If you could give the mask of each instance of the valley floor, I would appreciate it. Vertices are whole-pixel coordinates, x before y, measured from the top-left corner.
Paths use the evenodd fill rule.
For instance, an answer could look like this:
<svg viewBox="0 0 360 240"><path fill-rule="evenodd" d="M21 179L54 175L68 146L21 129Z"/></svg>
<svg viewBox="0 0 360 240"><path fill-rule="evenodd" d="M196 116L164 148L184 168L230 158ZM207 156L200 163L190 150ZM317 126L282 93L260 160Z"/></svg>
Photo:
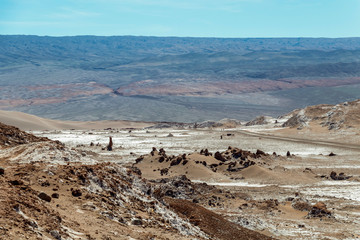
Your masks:
<svg viewBox="0 0 360 240"><path fill-rule="evenodd" d="M205 149L212 153L226 151L229 146L254 152L258 149L268 153L271 157L257 161L255 165L233 173L209 172L192 172L179 165L172 168L167 175L160 175L159 167L138 164L144 177L149 179L166 178L184 174L195 184L206 183L210 186L215 186L217 190L208 191L196 196L182 196L195 202L237 224L278 239L360 239L360 157L360 146L355 141L351 144L347 144L334 138L329 140L320 137L318 142L313 134L310 139L306 139L306 135L300 136L285 132L275 133L271 130L252 127L244 131L244 128L222 129L178 129L174 128L158 129L128 129L47 131L32 131L35 135L60 141L81 155L77 161L88 163L109 162L131 167L141 155L147 155L154 147L158 149L163 148L167 155L178 155L187 154L192 159L201 159L200 150ZM25 150L19 150L20 154L12 159L23 162L40 161L48 153L35 151L22 154ZM325 216L312 216L309 212L318 201L324 203L329 214ZM353 177L346 180L334 180L330 177L331 171ZM104 150L111 136L114 143L113 151ZM64 163L64 159L55 154L50 163ZM6 159L6 153L2 152L1 157Z"/></svg>

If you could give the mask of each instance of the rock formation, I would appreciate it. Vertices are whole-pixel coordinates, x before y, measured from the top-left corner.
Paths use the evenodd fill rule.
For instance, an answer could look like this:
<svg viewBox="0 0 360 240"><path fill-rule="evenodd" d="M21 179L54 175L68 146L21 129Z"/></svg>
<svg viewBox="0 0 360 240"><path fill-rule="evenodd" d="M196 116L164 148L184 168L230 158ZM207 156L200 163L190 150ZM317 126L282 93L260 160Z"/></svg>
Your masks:
<svg viewBox="0 0 360 240"><path fill-rule="evenodd" d="M107 146L107 151L112 151L113 143L111 135L109 138L109 144Z"/></svg>

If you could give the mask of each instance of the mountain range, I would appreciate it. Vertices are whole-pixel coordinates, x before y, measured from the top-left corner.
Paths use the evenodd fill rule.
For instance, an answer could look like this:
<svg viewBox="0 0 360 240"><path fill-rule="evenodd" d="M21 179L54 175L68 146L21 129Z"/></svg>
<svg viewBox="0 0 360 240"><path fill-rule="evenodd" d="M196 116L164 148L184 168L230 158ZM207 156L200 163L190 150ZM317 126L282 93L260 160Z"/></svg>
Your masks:
<svg viewBox="0 0 360 240"><path fill-rule="evenodd" d="M248 121L258 115L278 116L294 109L316 104L333 104L360 98L360 38L342 38L338 39L318 38L254 38L242 39L117 36L111 37L89 36L59 37L48 37L17 35L0 35L0 109L21 111L49 118L65 120L113 120L117 119L151 121L192 122L221 119L225 117Z"/></svg>

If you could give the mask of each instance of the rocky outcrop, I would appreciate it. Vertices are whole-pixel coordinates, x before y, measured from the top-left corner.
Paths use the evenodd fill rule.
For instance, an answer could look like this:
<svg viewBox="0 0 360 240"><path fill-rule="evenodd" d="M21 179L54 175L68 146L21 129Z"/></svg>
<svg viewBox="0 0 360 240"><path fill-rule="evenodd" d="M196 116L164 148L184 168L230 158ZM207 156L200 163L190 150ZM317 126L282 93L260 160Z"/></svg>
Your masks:
<svg viewBox="0 0 360 240"><path fill-rule="evenodd" d="M20 130L19 128L18 128L0 123L0 147L11 147L23 144L46 141L51 141L50 139L43 137L38 137Z"/></svg>
<svg viewBox="0 0 360 240"><path fill-rule="evenodd" d="M321 202L317 202L316 204L312 206L312 208L309 212L307 216L309 218L317 218L328 217L326 218L332 217L332 215L331 211L328 210L325 203Z"/></svg>
<svg viewBox="0 0 360 240"><path fill-rule="evenodd" d="M73 239L76 232L76 236L84 236L88 239L119 239L128 238L139 239L158 238L153 233L164 233L169 240L170 233L178 239L201 239L208 238L204 232L190 224L187 220L182 218L168 207L161 199L155 197L157 188L165 191L164 196L186 196L183 194L191 194L193 188L190 181L181 177L164 182L164 187L160 188L156 183L150 183L139 176L137 170L133 168L125 168L118 165L109 163L90 165L73 164L50 166L44 162L36 164L27 164L13 165L6 175L0 177L1 193L1 198L4 204L0 204L0 233L1 239ZM82 214L86 221L82 222L68 218L74 214ZM42 188L45 181L50 187L39 193L36 189ZM113 228L118 231L117 236L108 237ZM26 179L26 184L9 184L10 181L19 183ZM180 193L170 194L170 190Z"/></svg>
<svg viewBox="0 0 360 240"><path fill-rule="evenodd" d="M253 120L246 123L245 126L263 125L264 125L269 123L266 118L265 116L260 116L258 117Z"/></svg>
<svg viewBox="0 0 360 240"><path fill-rule="evenodd" d="M223 174L227 175L238 172L253 165L257 164L256 161L263 163L269 159L276 156L270 155L258 149L256 152L252 152L229 146L227 150L222 152L218 151L213 154L207 149L203 149L198 153L196 152L192 154L181 154L177 156L171 155L167 155L163 149L157 151L155 147L148 155L142 155L135 160L134 166L138 167L143 170L149 172L153 172L152 177L156 175L160 178L169 177L171 172L175 172L178 174L183 174L187 175L188 168L194 169L198 169L199 173L209 171L204 169L204 167L215 173L221 172Z"/></svg>
<svg viewBox="0 0 360 240"><path fill-rule="evenodd" d="M308 126L311 121L323 127L325 127L329 130L336 130L350 128L354 128L360 126L360 100L349 102L345 102L341 104L333 105L322 105L310 106L303 109L293 111L293 112L288 115L289 119L281 125L284 127L298 128L301 129Z"/></svg>
<svg viewBox="0 0 360 240"><path fill-rule="evenodd" d="M193 194L194 196L195 190L190 180L184 175L180 176L178 176L171 178L165 178L160 180L156 180L152 182L156 184L154 184L154 188L153 193L156 198L161 199L164 197L181 198L186 199L191 198Z"/></svg>
<svg viewBox="0 0 360 240"><path fill-rule="evenodd" d="M333 171L330 173L330 178L333 180L346 180L350 178L351 178L351 176L347 176L343 173L339 173L339 175L337 175L337 173Z"/></svg>
<svg viewBox="0 0 360 240"><path fill-rule="evenodd" d="M298 129L302 129L302 128L307 126L309 121L309 119L305 114L305 110L301 110L296 113L293 114L286 122L282 124L282 127L292 127L290 128L297 127Z"/></svg>
<svg viewBox="0 0 360 240"><path fill-rule="evenodd" d="M112 151L113 144L112 137L109 137L109 142L106 149L108 150L106 151Z"/></svg>

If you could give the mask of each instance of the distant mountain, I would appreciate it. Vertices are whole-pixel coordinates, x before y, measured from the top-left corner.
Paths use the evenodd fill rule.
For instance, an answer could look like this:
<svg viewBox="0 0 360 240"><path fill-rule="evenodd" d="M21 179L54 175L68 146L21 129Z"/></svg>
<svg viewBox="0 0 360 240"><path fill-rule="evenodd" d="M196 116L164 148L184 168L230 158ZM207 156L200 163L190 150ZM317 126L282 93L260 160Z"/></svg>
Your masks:
<svg viewBox="0 0 360 240"><path fill-rule="evenodd" d="M0 109L22 111L46 117L70 120L86 120L119 119L155 121L176 121L191 122L211 119L218 120L225 117L248 120L258 115L280 115L292 109L315 104L325 103L332 104L342 101L348 101L360 98L360 38L342 38L338 39L318 38L255 38L243 39L116 36L112 37L85 36L65 37L48 37L13 35L0 35Z"/></svg>

